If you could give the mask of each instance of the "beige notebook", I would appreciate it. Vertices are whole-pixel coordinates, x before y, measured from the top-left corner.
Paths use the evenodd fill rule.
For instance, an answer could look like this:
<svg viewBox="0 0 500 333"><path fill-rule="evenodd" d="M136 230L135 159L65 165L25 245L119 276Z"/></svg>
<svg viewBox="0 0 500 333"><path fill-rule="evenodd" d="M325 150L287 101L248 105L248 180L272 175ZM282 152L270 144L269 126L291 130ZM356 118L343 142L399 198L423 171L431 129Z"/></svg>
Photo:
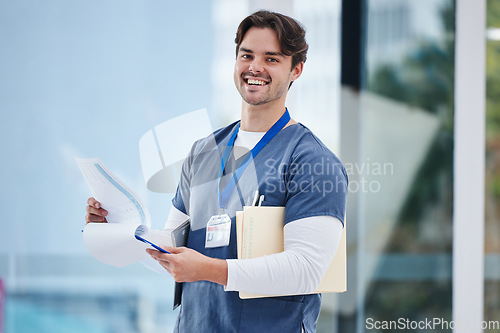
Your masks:
<svg viewBox="0 0 500 333"><path fill-rule="evenodd" d="M237 253L238 259L254 258L281 252L284 250L284 237L283 233L284 217L284 207L272 207L268 206L262 207L250 206L246 206L243 211L237 212L236 216L237 232ZM347 290L346 273L346 228L344 227L338 249L329 268L315 293L336 292L343 292ZM241 292L239 294L241 299L264 297L271 297L271 295L260 295ZM282 295L272 295L275 296L284 296Z"/></svg>

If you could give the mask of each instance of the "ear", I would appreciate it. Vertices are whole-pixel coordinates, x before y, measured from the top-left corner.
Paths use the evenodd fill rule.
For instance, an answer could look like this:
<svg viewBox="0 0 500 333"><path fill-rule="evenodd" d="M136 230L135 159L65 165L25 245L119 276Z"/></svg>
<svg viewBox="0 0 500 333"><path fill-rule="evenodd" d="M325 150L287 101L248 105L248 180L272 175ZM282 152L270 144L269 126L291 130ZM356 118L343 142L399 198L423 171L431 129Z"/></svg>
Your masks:
<svg viewBox="0 0 500 333"><path fill-rule="evenodd" d="M291 76L291 82L292 82L299 78L303 70L304 62L301 62L298 64L293 68L292 67Z"/></svg>

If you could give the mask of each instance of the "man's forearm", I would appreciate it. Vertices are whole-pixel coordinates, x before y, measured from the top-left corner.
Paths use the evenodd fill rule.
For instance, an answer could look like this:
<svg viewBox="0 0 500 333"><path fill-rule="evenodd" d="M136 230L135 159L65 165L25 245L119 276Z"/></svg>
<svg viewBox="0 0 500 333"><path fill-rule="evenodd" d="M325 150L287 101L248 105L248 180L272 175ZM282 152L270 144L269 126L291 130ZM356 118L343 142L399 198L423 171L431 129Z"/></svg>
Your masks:
<svg viewBox="0 0 500 333"><path fill-rule="evenodd" d="M213 258L208 258L208 259L201 272L202 276L201 276L200 280L205 280L217 283L226 286L227 284L227 277L228 271L227 264L226 260L217 259Z"/></svg>
<svg viewBox="0 0 500 333"><path fill-rule="evenodd" d="M342 234L342 225L341 221L330 216L324 217L320 216L294 221L286 225L284 230L285 246L284 252L258 258L237 260L228 260L228 278L226 286L226 291L241 291L253 293L272 295L303 294L312 292L317 289L335 254Z"/></svg>

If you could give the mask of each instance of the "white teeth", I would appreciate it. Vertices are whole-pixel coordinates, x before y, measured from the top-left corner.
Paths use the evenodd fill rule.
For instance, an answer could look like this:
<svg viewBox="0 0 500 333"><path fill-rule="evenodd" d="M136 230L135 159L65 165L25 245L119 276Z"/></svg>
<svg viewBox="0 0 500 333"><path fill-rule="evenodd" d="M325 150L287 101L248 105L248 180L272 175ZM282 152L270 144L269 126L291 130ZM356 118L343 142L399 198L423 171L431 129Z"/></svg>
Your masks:
<svg viewBox="0 0 500 333"><path fill-rule="evenodd" d="M253 85L264 85L267 83L264 81L257 80L251 79L249 79L248 82L248 84Z"/></svg>

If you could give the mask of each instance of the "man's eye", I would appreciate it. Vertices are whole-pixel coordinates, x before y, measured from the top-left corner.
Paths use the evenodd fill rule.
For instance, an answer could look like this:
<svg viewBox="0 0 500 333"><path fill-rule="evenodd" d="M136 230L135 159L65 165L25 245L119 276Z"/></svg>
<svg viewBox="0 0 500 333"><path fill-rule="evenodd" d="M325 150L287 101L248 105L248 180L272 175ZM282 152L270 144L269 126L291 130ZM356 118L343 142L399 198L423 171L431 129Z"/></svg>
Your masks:
<svg viewBox="0 0 500 333"><path fill-rule="evenodd" d="M243 57L241 58L246 59L251 59L251 55L247 54L245 54L241 56Z"/></svg>
<svg viewBox="0 0 500 333"><path fill-rule="evenodd" d="M271 62L278 62L278 60L274 58L269 58L268 61Z"/></svg>

